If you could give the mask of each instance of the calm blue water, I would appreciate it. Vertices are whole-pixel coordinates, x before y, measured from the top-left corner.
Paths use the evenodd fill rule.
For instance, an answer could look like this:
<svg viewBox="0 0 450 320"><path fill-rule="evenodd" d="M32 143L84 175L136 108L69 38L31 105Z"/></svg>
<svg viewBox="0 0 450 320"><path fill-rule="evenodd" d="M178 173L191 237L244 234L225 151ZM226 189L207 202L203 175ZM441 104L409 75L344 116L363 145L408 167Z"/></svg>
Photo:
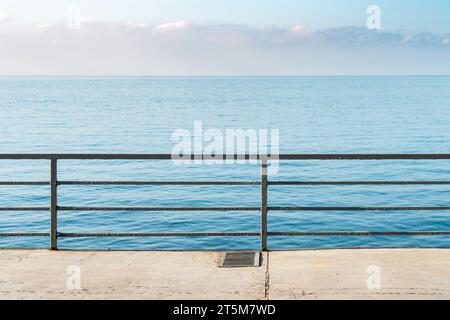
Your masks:
<svg viewBox="0 0 450 320"><path fill-rule="evenodd" d="M194 120L202 120L205 128L280 128L280 151L288 153L416 153L450 152L450 77L308 77L260 78L0 78L0 152L161 153L170 153L172 149L171 134L177 128L193 129ZM259 212L202 212L198 213L156 212L65 212L59 214L59 232L190 232L259 231ZM259 186L158 186L136 187L62 186L59 191L60 206L258 206ZM269 188L270 205L341 206L450 205L450 186L323 186L309 187L285 186ZM59 180L175 180L258 180L259 168L254 165L203 165L175 166L171 162L151 161L60 161ZM357 231L450 230L450 216L449 212L270 212L269 231ZM326 162L282 162L276 180L341 180L450 179L450 163L446 161ZM259 248L259 238L243 238L59 239L60 248L107 249L205 249ZM391 247L450 247L450 237L374 237L280 238L269 238L270 248ZM47 232L49 228L49 212L2 212L0 216L0 232ZM49 206L49 190L47 186L24 187L0 186L0 206ZM0 161L0 180L48 180L48 161ZM48 247L48 238L0 239L0 247Z"/></svg>

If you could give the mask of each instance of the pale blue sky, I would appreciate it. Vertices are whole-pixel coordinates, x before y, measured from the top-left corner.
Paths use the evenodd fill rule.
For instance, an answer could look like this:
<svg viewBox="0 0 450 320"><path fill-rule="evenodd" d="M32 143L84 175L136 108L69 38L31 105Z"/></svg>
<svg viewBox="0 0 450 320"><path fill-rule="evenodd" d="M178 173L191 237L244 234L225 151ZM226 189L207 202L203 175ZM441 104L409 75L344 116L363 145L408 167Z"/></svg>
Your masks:
<svg viewBox="0 0 450 320"><path fill-rule="evenodd" d="M37 1L23 0L0 0L0 12L13 18L17 21L51 22L64 20L67 7L73 5L79 6L84 16L94 16L101 20L107 21L142 20L154 23L161 23L166 21L187 20L197 23L233 23L257 26L277 25L282 27L300 24L305 25L313 29L329 28L352 25L357 26L364 25L366 20L366 8L372 4L380 6L382 10L383 25L384 29L392 31L425 32L446 33L450 32L450 1L446 0L296 0L125 0L41 0Z"/></svg>

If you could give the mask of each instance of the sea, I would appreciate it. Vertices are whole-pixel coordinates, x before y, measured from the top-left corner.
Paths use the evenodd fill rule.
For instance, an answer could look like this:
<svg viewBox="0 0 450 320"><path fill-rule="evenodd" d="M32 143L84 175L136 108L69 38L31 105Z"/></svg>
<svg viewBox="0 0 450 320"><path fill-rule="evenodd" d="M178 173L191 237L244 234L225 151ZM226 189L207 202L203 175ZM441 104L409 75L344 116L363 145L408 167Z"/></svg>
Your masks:
<svg viewBox="0 0 450 320"><path fill-rule="evenodd" d="M224 133L230 129L257 130L279 130L279 153L412 153L450 153L450 77L442 76L329 76L311 77L0 77L0 153L171 153L175 147L174 132L194 132L195 123L201 122L204 130L212 129ZM125 211L104 212L62 211L58 213L58 231L62 233L229 232L259 232L261 225L260 211L157 212ZM104 207L182 206L213 207L260 206L261 194L259 185L237 186L153 186L88 186L65 185L57 187L59 206ZM260 181L260 165L253 163L213 164L200 162L181 165L169 160L61 160L58 164L58 180L185 181ZM439 231L450 231L450 211L268 211L268 232ZM269 206L450 206L450 185L282 186L270 185L268 193ZM450 161L393 161L280 161L278 170L269 174L269 181L445 180L450 182ZM60 249L95 250L216 250L259 249L259 237L182 237L60 238L58 244ZM269 250L288 249L450 247L450 236L307 236L287 237L271 236L268 240ZM48 207L50 202L50 186L0 186L0 207ZM36 212L0 211L0 233L23 232L48 232L50 227L49 211ZM49 181L48 160L0 160L0 181ZM49 237L0 237L0 248L49 248Z"/></svg>

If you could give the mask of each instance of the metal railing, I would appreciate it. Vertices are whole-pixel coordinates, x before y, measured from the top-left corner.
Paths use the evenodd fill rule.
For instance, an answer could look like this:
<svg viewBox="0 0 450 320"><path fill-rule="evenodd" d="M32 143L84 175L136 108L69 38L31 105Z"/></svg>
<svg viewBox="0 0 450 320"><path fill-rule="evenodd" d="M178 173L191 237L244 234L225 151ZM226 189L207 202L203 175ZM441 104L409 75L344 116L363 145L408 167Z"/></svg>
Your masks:
<svg viewBox="0 0 450 320"><path fill-rule="evenodd" d="M450 181L269 181L267 173L268 163L271 157L256 155L223 155L217 156L191 155L186 158L194 160L254 160L259 161L261 168L260 181L58 181L58 160L172 160L172 155L168 154L0 154L0 160L50 160L50 181L0 181L0 186L15 186L50 185L50 202L49 207L0 207L0 211L50 211L50 231L42 233L0 233L0 237L50 237L50 249L57 250L59 238L118 237L236 237L240 236L261 237L261 250L268 251L268 236L377 236L450 235L450 231L431 231L351 232L269 232L267 220L269 211L421 211L450 210L450 206L420 206L346 207L268 206L268 186L310 185L314 186L323 185L450 185ZM245 232L201 232L155 233L67 233L57 232L58 212L65 211L175 211L251 211L260 212L261 226L259 231ZM109 186L130 185L134 186L157 185L206 185L225 186L256 185L260 186L261 192L260 206L208 207L92 207L58 206L58 189L59 185L105 185ZM280 154L277 159L286 161L331 160L450 160L450 154Z"/></svg>

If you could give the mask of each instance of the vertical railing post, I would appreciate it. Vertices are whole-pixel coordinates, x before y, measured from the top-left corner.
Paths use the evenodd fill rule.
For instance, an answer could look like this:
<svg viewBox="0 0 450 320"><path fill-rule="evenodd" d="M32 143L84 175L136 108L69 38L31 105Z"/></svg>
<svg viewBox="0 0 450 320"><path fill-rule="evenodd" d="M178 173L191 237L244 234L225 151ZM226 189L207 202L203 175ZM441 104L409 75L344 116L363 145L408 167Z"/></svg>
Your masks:
<svg viewBox="0 0 450 320"><path fill-rule="evenodd" d="M58 246L57 245L57 208L58 210L57 203L57 184L58 186L57 177L57 159L51 159L51 168L50 172L51 180L51 203L50 208L51 214L50 239L50 250L57 250Z"/></svg>
<svg viewBox="0 0 450 320"><path fill-rule="evenodd" d="M261 170L261 250L266 252L268 248L267 243L267 199L268 189L267 191L268 186L267 179L267 160L262 158L261 163L262 163Z"/></svg>

